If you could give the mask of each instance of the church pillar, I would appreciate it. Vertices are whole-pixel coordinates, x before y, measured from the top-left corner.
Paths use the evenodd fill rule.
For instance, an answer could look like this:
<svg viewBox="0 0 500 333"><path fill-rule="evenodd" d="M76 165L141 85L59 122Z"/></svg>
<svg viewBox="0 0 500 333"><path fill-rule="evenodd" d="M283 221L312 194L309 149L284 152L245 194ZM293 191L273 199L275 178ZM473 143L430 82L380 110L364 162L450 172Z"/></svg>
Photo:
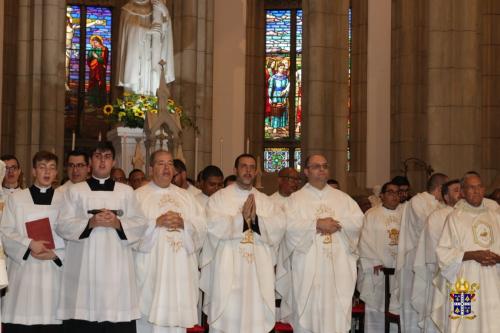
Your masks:
<svg viewBox="0 0 500 333"><path fill-rule="evenodd" d="M376 185L381 185L389 179L390 173L390 93L391 39L391 0L380 0L376 2L369 1L368 6L367 87L367 129L366 133L367 141L367 166L366 185L369 189Z"/></svg>
<svg viewBox="0 0 500 333"><path fill-rule="evenodd" d="M367 50L368 28L368 0L351 0L352 16L351 86L351 119L350 142L350 152L351 156L350 165L350 169L347 189L350 194L357 194L362 191L366 183L367 162L367 139L366 135L367 127Z"/></svg>
<svg viewBox="0 0 500 333"><path fill-rule="evenodd" d="M500 20L497 19L500 15L500 1L496 0L481 1L480 12L481 31L479 43L481 61L480 72L480 76L482 91L480 95L482 102L482 121L481 142L482 152L481 161L482 165L481 174L484 182L489 186L488 193L496 188L500 188L500 156L499 152L500 142L500 39Z"/></svg>
<svg viewBox="0 0 500 333"><path fill-rule="evenodd" d="M391 23L392 27L391 50L392 54L391 67L391 176L404 174L403 162L409 158L425 159L424 139L426 135L426 122L425 103L428 90L425 85L426 77L424 69L427 49L427 1L394 0L391 7L392 17ZM410 163L407 175L413 188L417 191L423 190L426 182L426 172L417 165Z"/></svg>
<svg viewBox="0 0 500 333"><path fill-rule="evenodd" d="M245 30L246 22L246 1L216 0L214 8L214 26L213 85L213 120L212 163L219 166L226 176L232 173L234 159L240 154L244 152L244 146L245 86L245 66L246 44Z"/></svg>
<svg viewBox="0 0 500 333"><path fill-rule="evenodd" d="M198 135L198 172L203 167L211 163L212 149L212 106L213 44L214 0L174 0L169 7L173 18L173 23L176 79L174 84L173 96L183 107L184 112L194 120L199 130L199 135L192 128L188 128L183 131L183 148L188 170L189 177L195 179L195 147L196 135Z"/></svg>
<svg viewBox="0 0 500 333"><path fill-rule="evenodd" d="M3 135L2 126L3 110L3 106L1 102L3 99L2 100L3 92L3 63L4 41L4 37L5 5L4 0L0 0L0 64L2 64L2 66L0 66L0 145L1 143L1 139Z"/></svg>
<svg viewBox="0 0 500 333"><path fill-rule="evenodd" d="M340 183L342 188L346 188L347 178L347 138L348 104L348 16L349 1L313 0L303 2L304 16L304 23L303 78L304 82L303 103L304 116L303 123L303 151L304 157L312 153L323 153L329 161L331 177L337 179Z"/></svg>
<svg viewBox="0 0 500 333"><path fill-rule="evenodd" d="M63 156L64 107L64 32L65 0L40 1L34 0L21 0L17 3L18 9L17 32L17 69L13 84L15 84L16 90L14 145L14 152L18 158L26 175L30 174L31 164L31 159L34 153L42 149L55 152L59 156ZM25 178L29 182L29 176Z"/></svg>
<svg viewBox="0 0 500 333"><path fill-rule="evenodd" d="M448 0L444 1L429 1L428 13L429 21L429 46L426 70L428 98L426 107L427 119L426 154L428 160L435 170L446 173L451 177L459 177L469 170L480 170L481 145L480 138L480 110L481 92L479 64L479 8L483 1L475 0L463 1Z"/></svg>

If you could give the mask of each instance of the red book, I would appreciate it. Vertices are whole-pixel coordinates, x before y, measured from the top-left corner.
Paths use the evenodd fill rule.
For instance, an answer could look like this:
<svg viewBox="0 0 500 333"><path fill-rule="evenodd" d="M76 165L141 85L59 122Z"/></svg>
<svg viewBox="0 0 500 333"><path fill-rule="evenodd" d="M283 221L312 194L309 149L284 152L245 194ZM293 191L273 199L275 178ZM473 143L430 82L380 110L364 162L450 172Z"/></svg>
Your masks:
<svg viewBox="0 0 500 333"><path fill-rule="evenodd" d="M39 240L50 242L50 244L45 244L46 248L51 249L55 249L55 245L52 233L50 222L48 218L37 219L39 220L30 221L25 223L28 236L30 238L37 241L41 241Z"/></svg>

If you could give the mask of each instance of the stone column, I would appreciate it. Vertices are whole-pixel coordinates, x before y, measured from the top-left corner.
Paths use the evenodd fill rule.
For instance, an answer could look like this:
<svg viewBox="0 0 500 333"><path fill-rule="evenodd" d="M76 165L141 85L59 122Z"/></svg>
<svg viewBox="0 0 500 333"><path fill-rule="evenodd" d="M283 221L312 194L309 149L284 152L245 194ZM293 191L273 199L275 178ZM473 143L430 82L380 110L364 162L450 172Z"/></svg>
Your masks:
<svg viewBox="0 0 500 333"><path fill-rule="evenodd" d="M480 95L482 100L481 142L482 152L481 161L482 165L481 174L484 182L488 185L488 193L496 188L500 188L500 156L499 152L500 142L500 36L500 20L498 20L500 13L500 1L496 0L481 1L480 12L481 31L479 43L479 50L481 58L480 76L482 91Z"/></svg>
<svg viewBox="0 0 500 333"><path fill-rule="evenodd" d="M64 114L64 56L65 38L64 34L65 0L21 0L17 2L18 10L17 28L18 32L17 45L17 65L15 79L16 95L15 113L14 152L19 159L24 171L28 176L31 166L31 158L36 151L43 149L55 152L59 156L63 156ZM30 177L26 177L28 182Z"/></svg>
<svg viewBox="0 0 500 333"><path fill-rule="evenodd" d="M211 164L212 148L212 120L213 42L214 8L214 0L173 0L169 5L173 22L176 79L173 86L173 96L183 107L184 111L195 121L199 129L198 166L199 171L206 165ZM183 148L186 159L189 176L194 179L195 137L194 129L186 129L183 134Z"/></svg>
<svg viewBox="0 0 500 333"><path fill-rule="evenodd" d="M480 118L481 84L479 66L479 9L483 2L478 0L458 1L454 0L428 1L429 33L429 48L426 68L428 97L426 105L427 119L426 154L428 160L436 171L446 172L451 177L459 177L469 170L480 170L481 152L480 139L481 125Z"/></svg>
<svg viewBox="0 0 500 333"><path fill-rule="evenodd" d="M366 148L367 140L366 136L367 126L367 50L368 28L368 0L351 0L352 16L352 39L351 92L351 136L350 140L351 154L351 167L348 180L347 189L350 194L361 192L366 183Z"/></svg>
<svg viewBox="0 0 500 333"><path fill-rule="evenodd" d="M348 84L348 41L347 37L349 0L336 1L326 0L303 1L304 16L303 85L304 89L303 96L303 141L302 145L304 157L312 153L321 153L327 156L330 166L330 174L340 182L342 188L346 188L347 170L346 172L347 154Z"/></svg>
<svg viewBox="0 0 500 333"><path fill-rule="evenodd" d="M403 162L410 157L425 159L423 140L426 134L426 121L425 104L428 90L425 88L426 78L424 67L426 63L427 41L427 1L416 1L394 0L391 7L392 15L392 29L391 48L392 52L391 75L391 176L403 174ZM425 172L421 169L412 165L409 171L408 176L413 188L419 191L424 189L426 178Z"/></svg>

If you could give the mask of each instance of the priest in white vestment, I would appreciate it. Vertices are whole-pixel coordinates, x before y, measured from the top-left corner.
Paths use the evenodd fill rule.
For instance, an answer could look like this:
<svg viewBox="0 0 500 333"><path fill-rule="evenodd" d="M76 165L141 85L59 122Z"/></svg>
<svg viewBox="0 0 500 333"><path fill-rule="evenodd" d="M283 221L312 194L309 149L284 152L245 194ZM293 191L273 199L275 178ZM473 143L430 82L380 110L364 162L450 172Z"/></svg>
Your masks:
<svg viewBox="0 0 500 333"><path fill-rule="evenodd" d="M277 246L283 237L285 226L283 214L266 195L253 188L257 168L255 156L244 154L236 158L234 171L237 176L237 182L211 195L207 205L208 237L202 251L202 273L201 286L205 294L204 311L208 316L210 332L221 333L259 333L268 332L273 329L275 322L275 278L273 262L273 247Z"/></svg>
<svg viewBox="0 0 500 333"><path fill-rule="evenodd" d="M444 207L442 200L441 187L448 179L444 174L438 173L434 173L429 179L427 183L427 191L415 195L404 207L401 225L395 276L396 277L394 294L399 300L401 327L402 331L409 333L416 332L420 332L418 325L418 315L411 303L414 273L413 268L416 250L420 236L428 216L436 209Z"/></svg>
<svg viewBox="0 0 500 333"><path fill-rule="evenodd" d="M347 332L351 327L351 315L352 301L356 280L356 262L358 258L357 245L364 215L355 201L345 193L327 185L328 173L327 159L321 155L313 155L306 159L305 170L308 182L303 188L291 195L286 208L287 232L285 237L286 255L290 256L292 271L292 286L288 287L291 292L283 296L285 302L293 305L292 323L295 333L332 333ZM285 290L287 286L280 286L279 290Z"/></svg>
<svg viewBox="0 0 500 333"><path fill-rule="evenodd" d="M69 179L62 185L57 188L57 190L63 193L72 185L86 180L90 172L89 157L87 153L83 151L79 150L74 150L69 152L67 157L66 164L66 169L67 175Z"/></svg>
<svg viewBox="0 0 500 333"><path fill-rule="evenodd" d="M399 204L398 185L389 182L382 186L380 192L380 197L382 204L369 209L365 214L364 220L359 243L359 252L361 269L358 278L358 289L360 293L360 297L365 303L364 333L376 333L384 331L385 317L385 278L382 268L394 268L396 261L399 234L402 212L402 208ZM393 276L390 277L390 285L393 286L394 282ZM397 331L397 327L393 324L391 331Z"/></svg>
<svg viewBox="0 0 500 333"><path fill-rule="evenodd" d="M433 281L438 273L438 266L435 251L443 230L446 218L452 212L455 205L460 199L461 195L460 186L460 182L458 179L449 181L442 185L442 196L446 206L431 213L426 221L418 243L414 265L414 273L415 273L412 292L411 304L418 314L418 325L423 332L439 332L439 327L443 327L444 322L436 326L431 317L434 291L435 287ZM441 283L439 280L435 283Z"/></svg>
<svg viewBox="0 0 500 333"><path fill-rule="evenodd" d="M197 307L199 292L199 277L197 253L202 246L206 235L206 225L203 210L194 197L187 191L170 183L174 173L173 158L170 152L160 150L151 154L150 169L152 176L152 181L136 190L136 195L142 209L148 220L148 229L143 239L136 248L137 252L135 257L138 287L140 295L140 306L142 318L137 323L138 333L180 333L198 323Z"/></svg>
<svg viewBox="0 0 500 333"><path fill-rule="evenodd" d="M480 178L476 175L466 175L462 181L462 196L465 198L457 203L454 210L448 217L436 251L438 261L441 274L445 279L449 288L442 290L442 294L448 294L449 320L445 332L461 333L470 332L493 333L500 332L500 323L498 319L500 314L500 215L485 207L483 200L485 190Z"/></svg>
<svg viewBox="0 0 500 333"><path fill-rule="evenodd" d="M0 239L0 290L8 286L8 277L6 267L6 259L4 249ZM3 192L3 188L0 188L0 217L3 212L5 204L7 197ZM4 161L0 160L0 183L3 182L4 177L6 172L6 166Z"/></svg>
<svg viewBox="0 0 500 333"><path fill-rule="evenodd" d="M161 70L160 60L166 61L165 78L167 84L175 79L174 71L173 38L170 15L163 0L130 0L121 10L119 29L117 68L118 86L122 86L127 90L137 94L156 95L160 80Z"/></svg>
<svg viewBox="0 0 500 333"><path fill-rule="evenodd" d="M280 290L280 286L291 286L291 274L285 274L290 271L290 261L288 257L286 257L286 252L280 242L279 248L274 249L276 258L272 260L277 264L276 273L276 283L277 293L276 297L279 301L279 307L277 307L276 312L277 321L282 321L286 322L292 311L291 305L282 301L282 296L289 292L289 289ZM290 195L298 190L301 180L299 174L295 168L288 167L281 169L278 173L278 190L269 197L273 200L275 205L285 213L287 201L290 197ZM283 279L289 279L285 282L280 280Z"/></svg>
<svg viewBox="0 0 500 333"><path fill-rule="evenodd" d="M41 151L34 155L32 173L35 178L34 183L30 188L24 189L13 194L8 199L3 212L0 230L7 259L9 286L5 295L2 300L2 322L4 326L4 332L62 332L62 322L56 316L62 271L62 261L64 257L64 241L54 233L58 220L58 214L63 201L61 193L53 190L52 185L57 176L57 156L52 153ZM28 234L27 222L38 223L48 223L44 226L50 235ZM48 239L52 236L53 244ZM35 222L44 219L48 220Z"/></svg>
<svg viewBox="0 0 500 333"><path fill-rule="evenodd" d="M87 181L72 185L65 193L65 201L57 229L57 233L67 241L66 252L66 260L63 271L62 288L57 314L59 319L64 320L65 331L76 333L85 333L102 330L109 332L127 333L136 331L135 320L140 318L139 303L132 248L142 237L147 226L147 222L142 212L133 190L130 186L113 181L110 177L111 170L115 163L115 150L110 142L99 142L91 155L92 176Z"/></svg>

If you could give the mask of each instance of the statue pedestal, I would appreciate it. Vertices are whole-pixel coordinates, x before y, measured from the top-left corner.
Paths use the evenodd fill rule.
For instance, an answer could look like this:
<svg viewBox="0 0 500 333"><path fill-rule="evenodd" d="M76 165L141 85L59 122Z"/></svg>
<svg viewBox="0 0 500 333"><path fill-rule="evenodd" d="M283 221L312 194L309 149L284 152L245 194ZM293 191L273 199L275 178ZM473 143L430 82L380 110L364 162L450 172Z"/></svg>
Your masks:
<svg viewBox="0 0 500 333"><path fill-rule="evenodd" d="M145 152L146 152L144 144L145 136L144 130L141 128L117 127L107 132L106 138L111 141L116 151L116 156L115 158L116 162L115 166L123 169L127 177L130 171L134 170L133 159L136 153L136 147L139 143L144 162L147 163ZM145 165L141 168L144 170Z"/></svg>

